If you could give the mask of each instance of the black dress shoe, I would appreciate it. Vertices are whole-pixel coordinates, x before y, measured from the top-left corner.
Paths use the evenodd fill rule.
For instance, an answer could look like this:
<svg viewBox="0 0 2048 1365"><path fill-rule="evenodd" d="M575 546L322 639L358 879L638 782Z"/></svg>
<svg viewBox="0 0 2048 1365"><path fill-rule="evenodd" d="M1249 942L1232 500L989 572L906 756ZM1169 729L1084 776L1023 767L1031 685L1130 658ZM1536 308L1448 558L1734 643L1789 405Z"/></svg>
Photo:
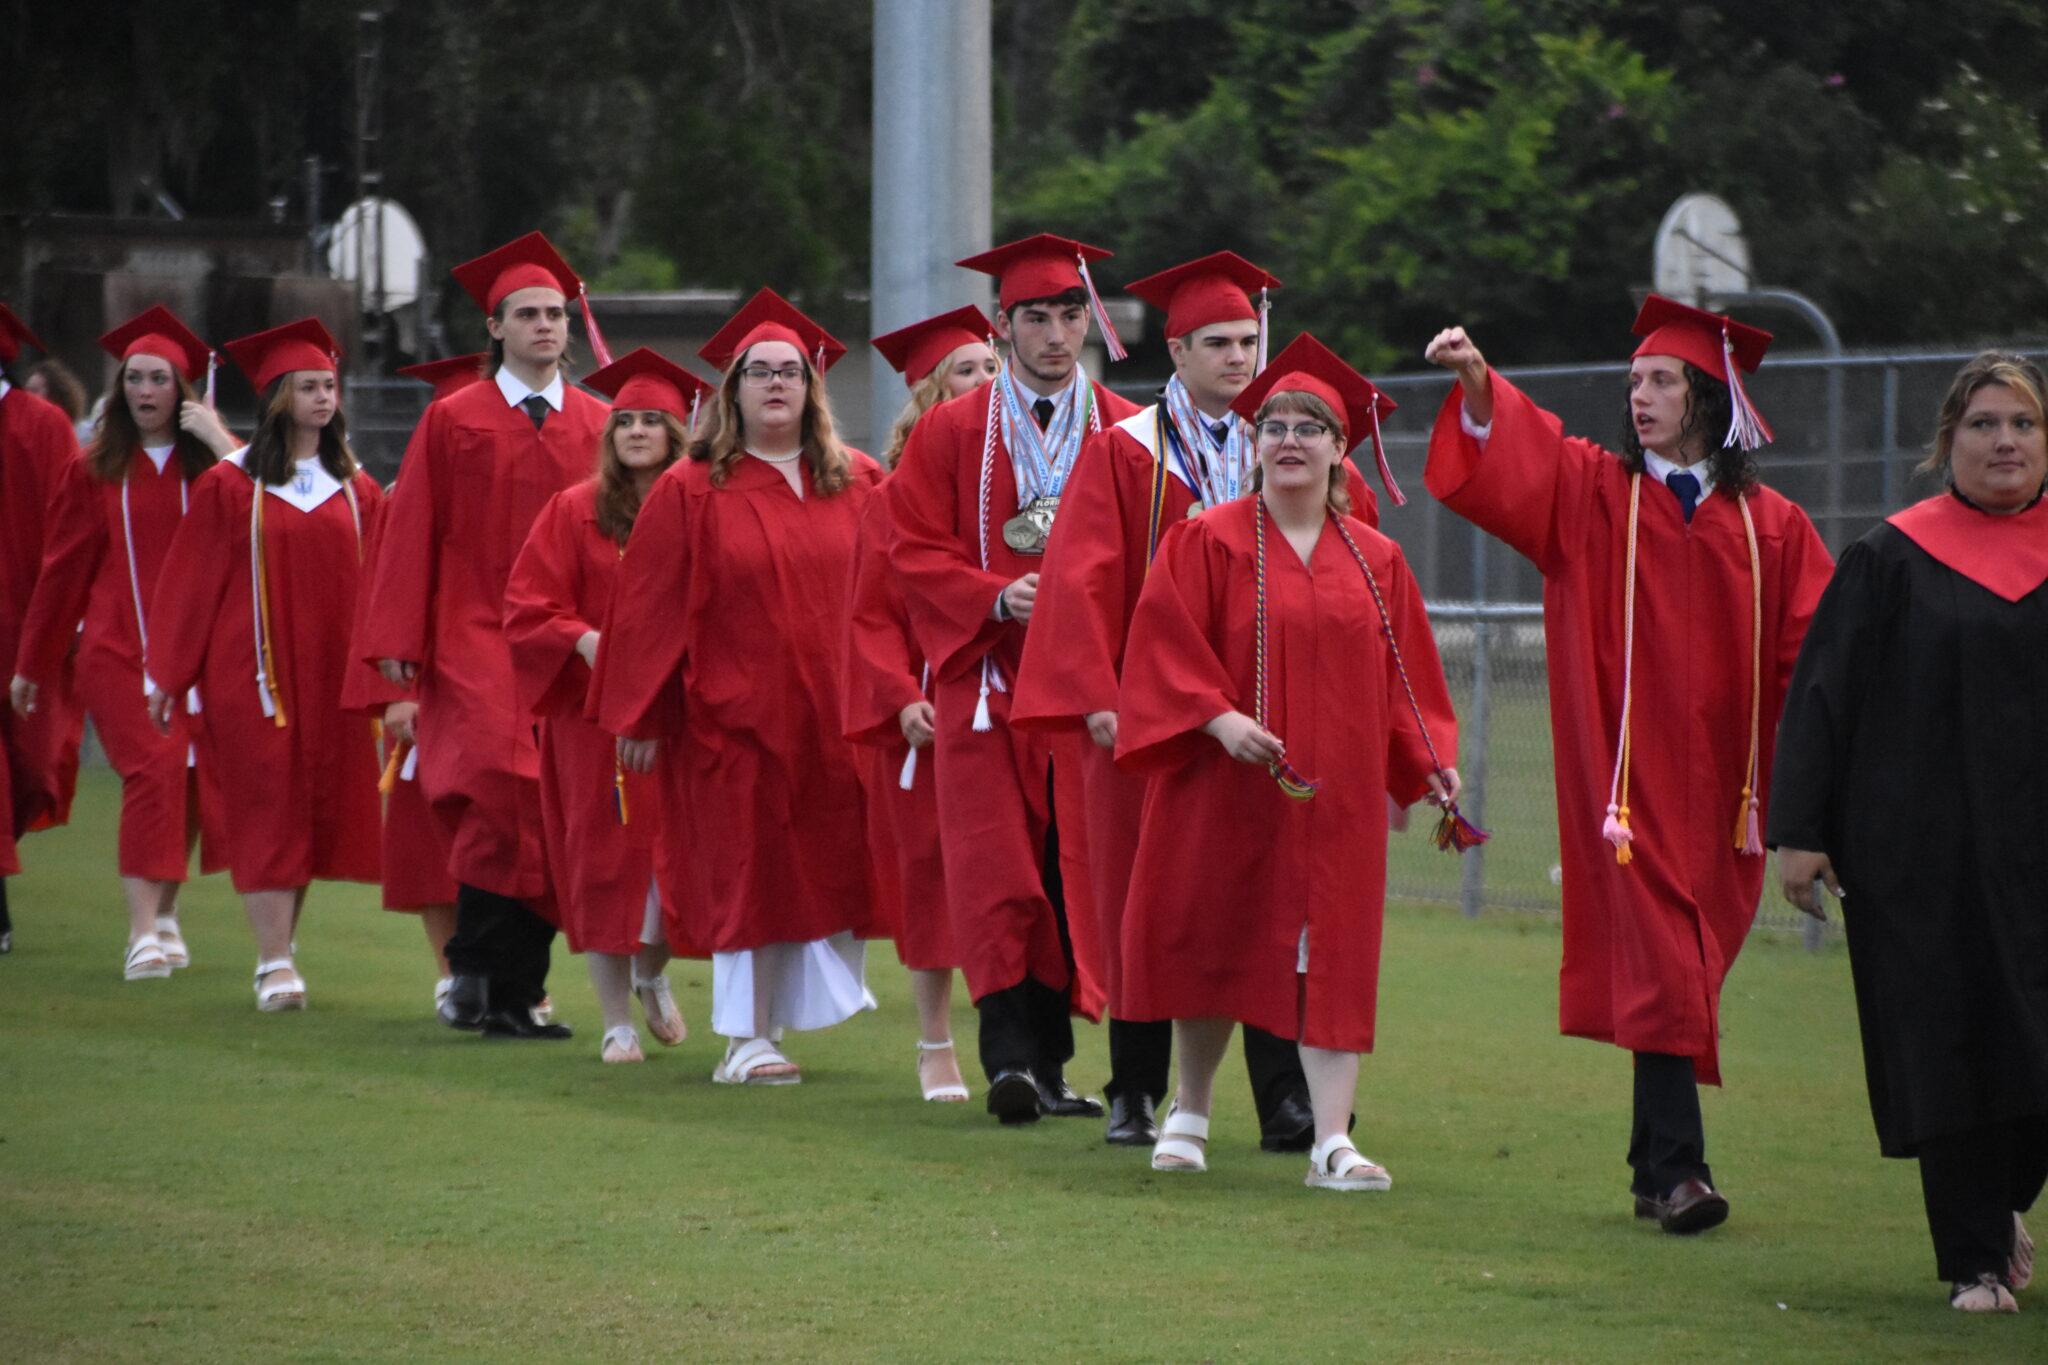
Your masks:
<svg viewBox="0 0 2048 1365"><path fill-rule="evenodd" d="M1011 1069L997 1072L991 1079L986 1098L987 1110L1006 1126L1037 1122L1043 1111L1040 1088L1029 1070Z"/></svg>
<svg viewBox="0 0 2048 1365"><path fill-rule="evenodd" d="M441 1020L450 1027L466 1031L477 1031L483 1027L488 1008L488 977L468 975L456 975L451 978L448 992L437 1011Z"/></svg>
<svg viewBox="0 0 2048 1365"><path fill-rule="evenodd" d="M1664 1200L1652 1196L1637 1194L1634 1198L1634 1218L1642 1220L1659 1220L1663 1218L1666 1206Z"/></svg>
<svg viewBox="0 0 2048 1365"><path fill-rule="evenodd" d="M1077 1117L1100 1118L1104 1116L1104 1108L1099 1100L1079 1095L1063 1079L1053 1082L1040 1082L1038 1087L1044 1112L1055 1117Z"/></svg>
<svg viewBox="0 0 2048 1365"><path fill-rule="evenodd" d="M486 1012L480 1028L486 1037L525 1040L563 1040L573 1037L570 1026L558 1023L537 1024L528 1009L499 1009Z"/></svg>
<svg viewBox="0 0 2048 1365"><path fill-rule="evenodd" d="M1157 1141L1158 1133L1154 1099L1143 1092L1121 1092L1113 1098L1109 1107L1105 1138L1107 1144L1124 1146L1151 1146Z"/></svg>
<svg viewBox="0 0 2048 1365"><path fill-rule="evenodd" d="M1278 1153L1308 1152L1314 1147L1314 1114L1304 1092L1289 1093L1262 1122L1260 1147L1264 1151Z"/></svg>
<svg viewBox="0 0 2048 1365"><path fill-rule="evenodd" d="M1658 1223L1667 1234L1688 1235L1705 1231L1724 1223L1730 1213L1728 1201L1703 1180L1692 1178L1678 1184L1663 1200Z"/></svg>

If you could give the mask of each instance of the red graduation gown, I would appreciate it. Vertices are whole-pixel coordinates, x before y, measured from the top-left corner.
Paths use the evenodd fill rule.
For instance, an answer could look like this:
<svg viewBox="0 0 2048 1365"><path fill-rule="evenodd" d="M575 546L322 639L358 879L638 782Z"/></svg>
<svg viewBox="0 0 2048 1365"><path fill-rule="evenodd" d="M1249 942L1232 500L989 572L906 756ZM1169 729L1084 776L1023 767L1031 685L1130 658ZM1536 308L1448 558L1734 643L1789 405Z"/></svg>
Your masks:
<svg viewBox="0 0 2048 1365"><path fill-rule="evenodd" d="M15 671L39 684L62 675L75 641L77 693L123 786L117 857L120 875L179 883L188 875L188 805L196 792L205 836L201 865L210 872L219 868L220 806L210 770L190 763L199 722L182 703L173 710L170 734L159 733L147 717L137 596L146 615L161 578L165 557L184 514L188 491L174 453L161 471L139 448L129 456L124 520L123 485L94 478L81 455L67 462L52 505L42 574L22 634Z"/></svg>
<svg viewBox="0 0 2048 1365"><path fill-rule="evenodd" d="M582 714L592 672L576 652L576 641L603 621L618 573L621 547L598 529L594 478L560 492L544 507L512 569L506 591L505 622L519 704L539 721L543 831L553 896L571 951L629 955L639 951L661 817L658 780L652 775L625 774L627 824L620 823L616 789L616 739ZM673 928L668 936L680 950L681 938Z"/></svg>
<svg viewBox="0 0 2048 1365"><path fill-rule="evenodd" d="M408 446L376 574L366 634L358 646L366 659L393 658L420 663L419 694L422 705L421 782L452 840L450 871L458 882L526 901L544 901L547 886L541 835L538 753L530 716L517 704L503 622L504 591L510 568L541 508L555 493L590 476L608 407L585 392L565 385L563 410L551 414L538 433L523 410L509 405L495 382L479 382L429 405Z"/></svg>
<svg viewBox="0 0 2048 1365"><path fill-rule="evenodd" d="M1168 438L1158 425L1163 408L1155 403L1088 440L1071 475L1050 542L1022 658L1011 718L1017 727L1085 731L1086 715L1114 709L1126 638L1153 551L1151 512L1156 455ZM1137 846L1145 783L1143 777L1119 770L1110 751L1086 740L1080 747L1090 886L1109 1012L1120 1018L1120 927ZM1169 458L1158 533L1188 518L1197 496ZM1344 466L1355 516L1377 529L1378 503L1354 465Z"/></svg>
<svg viewBox="0 0 2048 1365"><path fill-rule="evenodd" d="M1699 504L1689 527L1670 492L1645 475L1640 498L1631 729L1631 862L1623 867L1601 834L1615 757L1624 663L1623 639L1630 475L1617 456L1586 440L1563 436L1559 421L1494 373L1495 419L1484 451L1460 427L1461 391L1455 387L1435 420L1425 477L1429 490L1449 507L1529 558L1544 575L1544 617L1563 885L1562 1032L1644 1051L1690 1056L1700 1081L1718 1085L1718 1010L1721 987L1758 907L1766 860L1734 848L1750 735L1752 599L1749 562L1740 507L1717 489ZM1758 797L1768 792L1775 730L1801 639L1831 570L1831 558L1802 510L1769 488L1749 495L1761 562L1763 651Z"/></svg>
<svg viewBox="0 0 2048 1365"><path fill-rule="evenodd" d="M65 469L78 452L72 425L59 407L11 384L0 398L0 659L14 661L44 558L49 511ZM41 684L37 712L24 718L0 706L0 876L20 871L14 841L29 830L65 823L74 793L83 713L75 697L69 665L63 657L34 680Z"/></svg>
<svg viewBox="0 0 2048 1365"><path fill-rule="evenodd" d="M871 928L873 895L857 750L842 737L839 717L841 621L860 514L881 471L870 458L853 451L853 481L837 494L794 493L774 466L744 455L716 487L708 463L684 461L666 470L643 504L627 547L602 633L590 698L598 722L611 733L663 741L657 770L664 782L660 867L665 895L680 906L684 935L707 951L736 952L778 943L801 943Z"/></svg>
<svg viewBox="0 0 2048 1365"><path fill-rule="evenodd" d="M988 569L981 568L982 456L989 435L991 385L931 408L912 431L888 493L898 534L890 553L891 567L901 579L913 634L933 669L940 829L950 905L967 981L974 999L1018 984L1027 976L1069 994L1078 1012L1097 1018L1103 1001L1103 953L1090 895L1082 782L1087 736L1034 734L1010 727L1011 692L993 690L986 698L992 729L974 731L983 659L990 659L1006 687L1016 686L1026 627L991 617L1001 589L1020 576L1044 569L1041 557L1015 554L1003 541L1000 526L1019 507L1015 476L998 428L994 439L986 503ZM1072 978L1040 870L1050 809L1046 788L1050 766L1060 811L1060 860L1074 964ZM1108 425L1134 414L1136 407L1096 383L1092 392L1101 423Z"/></svg>
<svg viewBox="0 0 2048 1365"><path fill-rule="evenodd" d="M1408 805L1423 796L1431 765L1365 577L1332 523L1326 523L1306 567L1273 525L1267 525L1269 723L1298 771L1322 784L1313 801L1291 801L1263 766L1238 763L1199 727L1228 710L1255 714L1256 498L1238 500L1184 523L1165 538L1133 618L1119 696L1118 762L1150 776L1123 929L1122 1008L1137 1021L1220 1015L1321 1048L1372 1051L1386 873L1386 798ZM1396 544L1360 521L1346 521L1380 586L1407 671L1441 755L1456 752L1448 694L1418 588ZM1303 928L1309 940L1306 975L1296 973Z"/></svg>
<svg viewBox="0 0 2048 1365"><path fill-rule="evenodd" d="M870 496L857 538L846 612L840 717L845 737L865 747L862 769L870 836L877 850L877 932L887 929L905 966L915 970L952 969L959 965L948 908L938 824L933 744L918 751L908 791L900 779L911 750L900 729L900 711L927 694L924 661L911 634L901 586L887 562L894 532L885 495Z"/></svg>
<svg viewBox="0 0 2048 1365"><path fill-rule="evenodd" d="M375 882L379 876L378 757L370 718L341 704L364 542L383 511L383 498L374 481L360 471L351 478L356 506L340 491L305 512L272 491L264 492L263 531L271 650L286 726L264 715L258 689L250 537L254 483L238 464L224 461L193 482L190 508L170 546L151 614L146 666L156 685L175 696L197 684L201 689L200 742L204 760L213 762L222 791L233 795L224 819L227 865L237 891L296 889L315 879Z"/></svg>
<svg viewBox="0 0 2048 1365"><path fill-rule="evenodd" d="M434 815L418 779L418 764L412 748L407 748L383 805L380 862L383 909L408 913L455 904L458 888L449 872L450 844L448 833ZM392 688L362 653L372 594L365 588L357 592L355 620L349 651L350 668L342 690L343 707L370 711L379 716L391 700L416 700L416 688ZM388 493L386 512L365 537L361 585L373 581L389 511ZM396 741L385 735L382 748L387 760Z"/></svg>

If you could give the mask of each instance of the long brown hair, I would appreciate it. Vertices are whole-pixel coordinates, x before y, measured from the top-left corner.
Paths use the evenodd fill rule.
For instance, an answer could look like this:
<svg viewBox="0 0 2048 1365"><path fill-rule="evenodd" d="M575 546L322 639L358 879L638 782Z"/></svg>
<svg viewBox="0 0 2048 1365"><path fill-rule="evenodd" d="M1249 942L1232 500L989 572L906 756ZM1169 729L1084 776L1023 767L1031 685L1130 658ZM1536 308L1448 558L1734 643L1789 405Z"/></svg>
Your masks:
<svg viewBox="0 0 2048 1365"><path fill-rule="evenodd" d="M614 437L624 410L613 410L600 436L595 501L596 522L601 533L623 547L631 531L641 504L641 497L633 482L632 473L618 457ZM689 437L681 421L667 411L661 411L662 424L667 429L670 445L663 469L675 463L689 447Z"/></svg>
<svg viewBox="0 0 2048 1365"><path fill-rule="evenodd" d="M1941 405L1931 452L1915 471L1948 477L1954 437L1971 399L1984 387L1997 384L2017 392L2034 407L2038 420L2048 420L2043 404L2048 401L2048 385L2041 370L2033 361L2013 353L1988 350L1977 355L1957 373Z"/></svg>
<svg viewBox="0 0 2048 1365"><path fill-rule="evenodd" d="M1252 424L1254 428L1276 412L1294 414L1320 422L1329 427L1337 442L1339 457L1330 470L1326 502L1331 511L1339 515L1348 515L1352 509L1347 485L1348 441L1343 421L1320 397L1307 391L1287 390L1270 394L1258 409ZM1252 485L1255 492L1263 487L1263 464L1254 468Z"/></svg>
<svg viewBox="0 0 2048 1365"><path fill-rule="evenodd" d="M910 387L908 400L895 419L881 463L887 469L894 468L913 428L924 413L948 397L949 365L941 364Z"/></svg>
<svg viewBox="0 0 2048 1365"><path fill-rule="evenodd" d="M142 448L142 436L125 399L123 379L127 361L117 369L83 456L89 474L105 483L123 482ZM197 437L173 425L173 451L185 481L192 481L218 461L215 452ZM197 394L188 380L173 366L180 403L197 400Z"/></svg>
<svg viewBox="0 0 2048 1365"><path fill-rule="evenodd" d="M801 424L801 457L811 475L813 489L827 497L846 488L852 480L850 456L837 436L822 375L806 355L801 362L805 377L805 401ZM691 460L711 463L711 482L722 487L733 466L745 455L745 432L736 397L746 353L736 356L724 373L710 408L707 434L690 447Z"/></svg>
<svg viewBox="0 0 2048 1365"><path fill-rule="evenodd" d="M282 485L292 476L294 461L291 453L293 424L291 413L293 386L301 370L282 374L263 394L261 417L244 458L243 468L262 485ZM346 484L360 468L347 442L345 420L339 401L329 423L320 430L317 451L321 465L336 479Z"/></svg>

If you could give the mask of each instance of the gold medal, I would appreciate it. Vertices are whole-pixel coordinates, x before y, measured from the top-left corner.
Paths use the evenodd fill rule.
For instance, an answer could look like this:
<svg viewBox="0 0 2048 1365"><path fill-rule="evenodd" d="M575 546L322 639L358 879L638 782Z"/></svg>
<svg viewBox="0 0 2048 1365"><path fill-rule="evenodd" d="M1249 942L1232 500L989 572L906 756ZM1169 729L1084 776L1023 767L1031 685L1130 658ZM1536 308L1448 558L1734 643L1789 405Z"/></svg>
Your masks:
<svg viewBox="0 0 2048 1365"><path fill-rule="evenodd" d="M1058 496L1043 496L1033 500L1003 524L1002 533L1005 544L1018 555L1043 555L1059 502Z"/></svg>

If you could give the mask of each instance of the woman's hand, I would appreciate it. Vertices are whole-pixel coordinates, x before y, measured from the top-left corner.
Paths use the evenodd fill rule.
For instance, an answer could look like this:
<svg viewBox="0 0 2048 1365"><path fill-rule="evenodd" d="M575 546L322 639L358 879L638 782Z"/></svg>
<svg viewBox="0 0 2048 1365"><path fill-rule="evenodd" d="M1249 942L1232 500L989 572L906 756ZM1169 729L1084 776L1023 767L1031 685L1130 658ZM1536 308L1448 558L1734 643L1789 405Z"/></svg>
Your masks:
<svg viewBox="0 0 2048 1365"><path fill-rule="evenodd" d="M18 674L11 679L9 690L10 702L16 714L26 717L35 712L39 689L37 684Z"/></svg>
<svg viewBox="0 0 2048 1365"><path fill-rule="evenodd" d="M1456 768L1447 768L1440 773L1431 773L1425 778L1430 792L1425 798L1432 806L1445 807L1455 801L1463 787Z"/></svg>
<svg viewBox="0 0 2048 1365"><path fill-rule="evenodd" d="M913 749L920 749L931 743L935 734L935 713L933 705L929 700L920 699L903 708L899 713L899 723L903 736Z"/></svg>
<svg viewBox="0 0 2048 1365"><path fill-rule="evenodd" d="M1777 866L1785 899L1801 911L1824 922L1826 917L1815 887L1817 881L1825 885L1828 891L1838 899L1843 899L1844 893L1828 856L1822 852L1780 847L1777 851Z"/></svg>
<svg viewBox="0 0 2048 1365"><path fill-rule="evenodd" d="M241 444L220 420L216 412L204 403L196 400L187 400L180 405L179 425L183 431L194 436L208 446L218 456L224 457L238 448Z"/></svg>
<svg viewBox="0 0 2048 1365"><path fill-rule="evenodd" d="M655 764L658 741L650 739L644 740L620 738L616 742L618 760L627 771L643 775L651 773Z"/></svg>
<svg viewBox="0 0 2048 1365"><path fill-rule="evenodd" d="M1106 749L1114 749L1118 733L1118 713L1114 710L1105 710L1087 714L1085 722L1090 738L1097 746Z"/></svg>
<svg viewBox="0 0 2048 1365"><path fill-rule="evenodd" d="M388 704L383 715L383 729L387 738L397 743L416 743L416 721L420 705L415 701L403 700Z"/></svg>
<svg viewBox="0 0 2048 1365"><path fill-rule="evenodd" d="M145 704L148 717L157 730L163 734L169 734L171 728L170 721L173 702L172 697L153 685L147 694Z"/></svg>
<svg viewBox="0 0 2048 1365"><path fill-rule="evenodd" d="M1240 712L1232 711L1217 716L1203 726L1203 732L1215 738L1234 760L1251 764L1271 764L1281 757L1285 747L1279 739L1258 725L1254 719Z"/></svg>
<svg viewBox="0 0 2048 1365"><path fill-rule="evenodd" d="M594 668L599 639L599 632L595 630L587 630L577 640L574 647L575 652L589 666Z"/></svg>

